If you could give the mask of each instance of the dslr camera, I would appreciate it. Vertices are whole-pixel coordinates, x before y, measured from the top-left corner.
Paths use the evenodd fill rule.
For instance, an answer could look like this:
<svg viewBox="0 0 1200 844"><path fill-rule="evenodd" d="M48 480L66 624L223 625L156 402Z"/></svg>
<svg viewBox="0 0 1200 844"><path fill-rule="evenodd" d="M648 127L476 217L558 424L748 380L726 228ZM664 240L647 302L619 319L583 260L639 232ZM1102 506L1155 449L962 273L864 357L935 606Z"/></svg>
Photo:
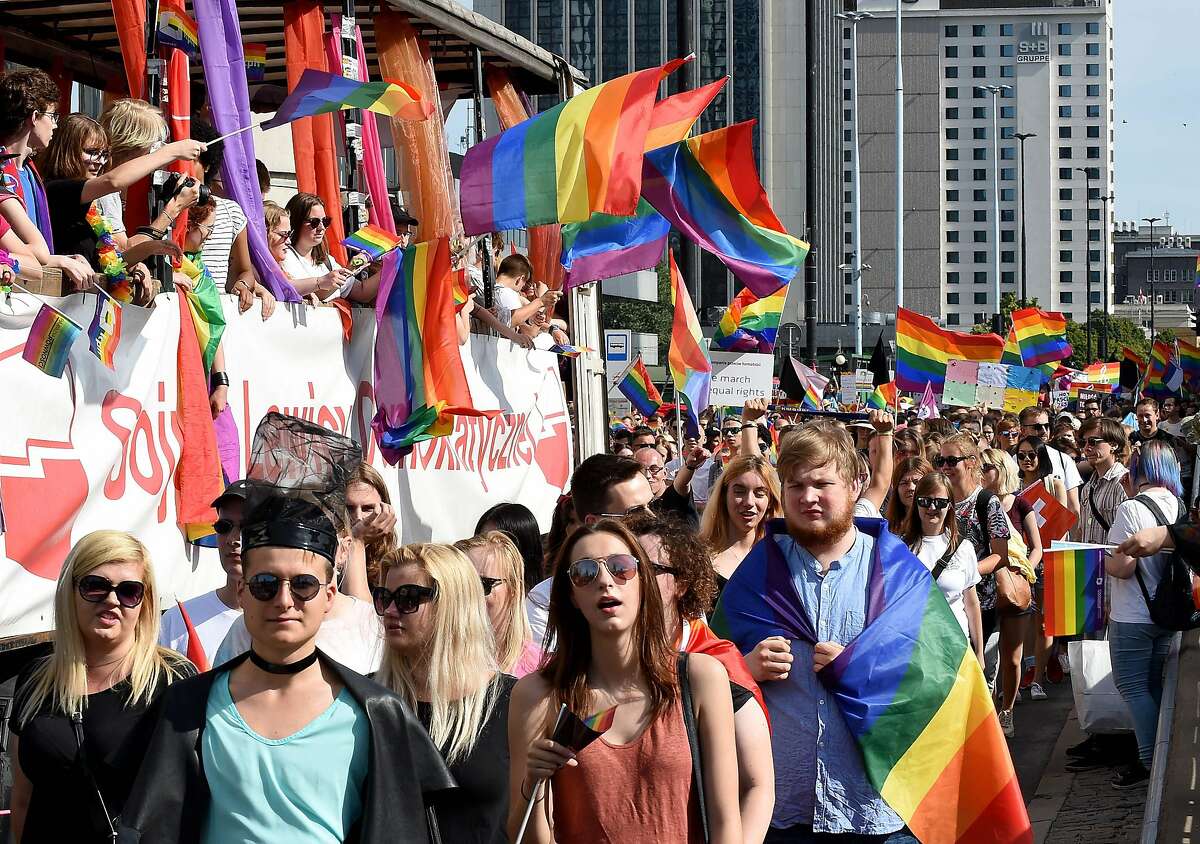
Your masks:
<svg viewBox="0 0 1200 844"><path fill-rule="evenodd" d="M170 172L158 188L160 199L165 203L179 194L184 187L194 186L198 182L195 178L176 172ZM211 198L211 190L205 185L200 183L197 204L202 205L207 204Z"/></svg>

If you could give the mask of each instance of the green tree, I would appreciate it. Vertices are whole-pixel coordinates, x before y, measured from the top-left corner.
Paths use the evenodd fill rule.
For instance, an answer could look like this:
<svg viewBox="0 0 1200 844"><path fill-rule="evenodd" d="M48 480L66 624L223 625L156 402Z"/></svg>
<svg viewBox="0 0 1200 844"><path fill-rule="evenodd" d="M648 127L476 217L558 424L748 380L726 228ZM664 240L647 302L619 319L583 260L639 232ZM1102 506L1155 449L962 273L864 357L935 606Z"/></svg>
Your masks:
<svg viewBox="0 0 1200 844"><path fill-rule="evenodd" d="M659 342L659 360L665 364L670 340L672 317L670 275L667 264L664 260L656 267L658 286L658 302L649 302L602 294L601 305L601 327L609 329L621 329L656 334Z"/></svg>
<svg viewBox="0 0 1200 844"><path fill-rule="evenodd" d="M1001 294L1001 312L1006 326L1011 326L1011 313L1021 306L1016 293L1009 292ZM991 324L976 323L972 328L971 334L983 334L992 332ZM1028 300L1026 307L1040 308L1038 297L1034 297Z"/></svg>
<svg viewBox="0 0 1200 844"><path fill-rule="evenodd" d="M1127 347L1145 359L1151 345L1142 327L1128 318L1114 316L1098 311L1089 315L1091 330L1091 346L1087 345L1087 323L1068 322L1067 337L1073 348L1073 354L1065 361L1066 365L1075 368L1082 368L1092 363L1100 362L1098 349L1101 335L1108 326L1108 361L1120 361L1122 347ZM1168 341L1175 340L1175 332L1168 328L1157 333L1157 339Z"/></svg>

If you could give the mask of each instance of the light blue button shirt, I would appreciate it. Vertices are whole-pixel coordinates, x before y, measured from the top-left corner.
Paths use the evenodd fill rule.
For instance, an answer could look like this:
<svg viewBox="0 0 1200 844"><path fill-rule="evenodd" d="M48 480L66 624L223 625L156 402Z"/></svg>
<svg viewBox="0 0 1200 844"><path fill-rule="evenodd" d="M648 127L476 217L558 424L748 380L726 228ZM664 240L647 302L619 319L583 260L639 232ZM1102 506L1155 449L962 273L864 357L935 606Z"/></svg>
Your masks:
<svg viewBox="0 0 1200 844"><path fill-rule="evenodd" d="M772 826L782 828L809 823L817 833L887 834L904 827L902 819L890 809L868 780L857 743L849 731L835 701L812 670L813 646L793 639L790 647L795 662L787 680L761 684L772 722L776 798ZM842 559L832 562L824 576L816 559L784 533L776 536L799 595L819 639L846 645L862 631L865 621L868 576L875 539L857 530L854 545Z"/></svg>

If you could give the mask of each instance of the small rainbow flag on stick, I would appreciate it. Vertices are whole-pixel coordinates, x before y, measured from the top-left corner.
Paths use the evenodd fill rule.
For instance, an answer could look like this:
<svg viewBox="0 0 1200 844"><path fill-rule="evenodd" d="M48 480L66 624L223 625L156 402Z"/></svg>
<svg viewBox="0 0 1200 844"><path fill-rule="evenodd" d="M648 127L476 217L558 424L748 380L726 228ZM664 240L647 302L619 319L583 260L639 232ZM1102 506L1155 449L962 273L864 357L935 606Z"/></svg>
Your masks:
<svg viewBox="0 0 1200 844"><path fill-rule="evenodd" d="M886 409L895 407L897 403L897 389L894 381L883 384L877 387L868 398L867 405L874 409Z"/></svg>
<svg viewBox="0 0 1200 844"><path fill-rule="evenodd" d="M710 404L710 391L712 372L712 364L707 351L702 343L703 335L687 288L679 271L672 252L668 250L668 262L671 279L671 297L673 309L672 332L668 354L668 362L676 392L676 401L681 405L687 432L692 436L699 436L699 416Z"/></svg>
<svg viewBox="0 0 1200 844"><path fill-rule="evenodd" d="M611 728L615 717L616 705L582 719L563 707L561 711L551 738L558 743L570 748L577 754Z"/></svg>
<svg viewBox="0 0 1200 844"><path fill-rule="evenodd" d="M616 385L619 391L645 416L655 415L662 403L662 396L652 381L639 354L620 381Z"/></svg>
<svg viewBox="0 0 1200 844"><path fill-rule="evenodd" d="M361 82L310 68L305 70L294 90L290 92L272 118L260 124L265 130L306 117L348 109L363 109L388 116L417 121L423 120L432 113L433 104L424 100L416 89L406 83L394 81Z"/></svg>
<svg viewBox="0 0 1200 844"><path fill-rule="evenodd" d="M740 291L723 314L712 337L713 344L728 351L771 353L774 347L789 286L785 285L768 295L760 298L748 287Z"/></svg>
<svg viewBox="0 0 1200 844"><path fill-rule="evenodd" d="M1200 391L1200 350L1197 346L1180 339L1178 343L1178 359L1183 371L1185 388L1189 392L1195 393Z"/></svg>
<svg viewBox="0 0 1200 844"><path fill-rule="evenodd" d="M267 45L260 43L243 43L243 51L248 81L253 82L261 81L265 78Z"/></svg>
<svg viewBox="0 0 1200 844"><path fill-rule="evenodd" d="M42 305L32 325L22 354L23 358L47 374L57 378L62 376L69 357L70 349L74 341L82 331L81 327L61 312L46 303Z"/></svg>
<svg viewBox="0 0 1200 844"><path fill-rule="evenodd" d="M1048 550L1043 555L1044 589L1044 616L1045 632L1047 636L1072 635L1101 630L1105 623L1105 595L1104 548L1092 548L1073 550Z"/></svg>
<svg viewBox="0 0 1200 844"><path fill-rule="evenodd" d="M169 7L164 5L158 20L158 42L160 46L175 48L187 53L189 57L194 58L199 54L198 30L195 22L181 7Z"/></svg>
<svg viewBox="0 0 1200 844"><path fill-rule="evenodd" d="M372 224L367 224L357 230L342 241L343 246L357 250L365 254L370 262L378 260L386 253L398 247L401 241L400 237Z"/></svg>
<svg viewBox="0 0 1200 844"><path fill-rule="evenodd" d="M115 355L121 338L122 308L115 298L97 286L98 294L95 313L87 332L90 339L90 350L108 369L114 369Z"/></svg>

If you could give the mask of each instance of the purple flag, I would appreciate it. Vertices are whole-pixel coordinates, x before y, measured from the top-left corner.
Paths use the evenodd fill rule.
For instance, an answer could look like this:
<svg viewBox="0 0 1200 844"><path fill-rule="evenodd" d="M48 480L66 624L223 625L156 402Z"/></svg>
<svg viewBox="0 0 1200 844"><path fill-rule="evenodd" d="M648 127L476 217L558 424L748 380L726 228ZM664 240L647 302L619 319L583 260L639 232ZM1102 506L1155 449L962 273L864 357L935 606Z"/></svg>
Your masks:
<svg viewBox="0 0 1200 844"><path fill-rule="evenodd" d="M208 95L214 123L219 134L232 132L251 123L248 89L240 23L234 0L192 0L202 46L201 56L206 79ZM300 297L270 253L267 242L262 197L258 182L252 132L247 130L224 140L223 179L228 197L240 206L248 219L247 231L252 262L260 277L276 298L286 302L300 302Z"/></svg>

